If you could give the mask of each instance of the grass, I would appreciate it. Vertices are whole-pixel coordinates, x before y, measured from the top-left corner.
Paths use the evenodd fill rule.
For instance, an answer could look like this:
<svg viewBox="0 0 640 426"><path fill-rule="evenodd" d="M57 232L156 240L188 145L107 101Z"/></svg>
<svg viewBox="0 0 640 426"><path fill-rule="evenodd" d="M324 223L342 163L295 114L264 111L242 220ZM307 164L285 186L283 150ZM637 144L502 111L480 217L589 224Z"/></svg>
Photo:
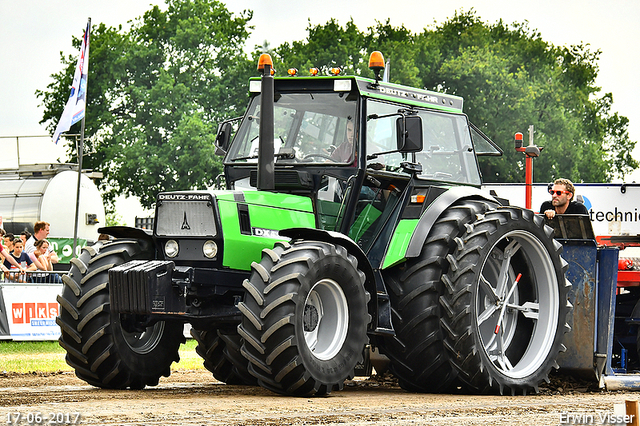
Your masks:
<svg viewBox="0 0 640 426"><path fill-rule="evenodd" d="M8 341L0 341L0 372L14 372L18 373L72 371L71 367L65 361L66 351L55 341L20 342ZM180 363L172 363L171 370L191 370L204 369L202 360L195 351L196 343L195 339L188 339L186 343L179 348Z"/></svg>

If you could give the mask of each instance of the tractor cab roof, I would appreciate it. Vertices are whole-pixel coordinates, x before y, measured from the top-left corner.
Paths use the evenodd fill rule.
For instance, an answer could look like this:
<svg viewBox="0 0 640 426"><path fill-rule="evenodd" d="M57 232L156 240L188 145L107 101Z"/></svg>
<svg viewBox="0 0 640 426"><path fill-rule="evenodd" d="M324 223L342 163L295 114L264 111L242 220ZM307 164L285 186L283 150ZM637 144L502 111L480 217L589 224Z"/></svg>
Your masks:
<svg viewBox="0 0 640 426"><path fill-rule="evenodd" d="M375 80L358 76L304 76L274 77L275 83L275 90L284 92L293 91L298 92L302 91L315 92L320 91L347 92L356 91L362 96L404 103L410 105L460 113L463 107L463 98L453 95L434 92L391 83L375 81ZM248 90L252 93L260 93L261 86L260 78L251 78Z"/></svg>

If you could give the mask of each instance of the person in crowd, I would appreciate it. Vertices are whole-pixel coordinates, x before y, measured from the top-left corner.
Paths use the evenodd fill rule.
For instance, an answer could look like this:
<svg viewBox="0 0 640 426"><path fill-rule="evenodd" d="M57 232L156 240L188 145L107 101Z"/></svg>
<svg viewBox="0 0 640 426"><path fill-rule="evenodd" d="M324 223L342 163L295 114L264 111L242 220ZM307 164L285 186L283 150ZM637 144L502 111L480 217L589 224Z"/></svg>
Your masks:
<svg viewBox="0 0 640 426"><path fill-rule="evenodd" d="M8 258L3 262L3 266L8 270L6 274L10 281L21 282L25 282L24 270L31 271L35 270L37 268L29 256L23 251L23 241L19 238L15 238L13 242L13 251L9 253ZM22 271L8 260L12 258L21 266Z"/></svg>
<svg viewBox="0 0 640 426"><path fill-rule="evenodd" d="M3 244L7 251L11 252L13 249L13 243L15 239L15 237L13 233L6 233L3 238Z"/></svg>
<svg viewBox="0 0 640 426"><path fill-rule="evenodd" d="M35 245L37 241L46 239L50 232L50 224L43 221L39 221L34 224L34 233L27 241L25 245L24 251L31 256L32 261L36 263L36 267L40 270L44 270L45 265L40 265L37 257L33 256L35 249ZM49 253L47 257L51 264L55 264L58 263L59 258L51 246L47 243Z"/></svg>
<svg viewBox="0 0 640 426"><path fill-rule="evenodd" d="M4 237L2 237L2 245L3 243L5 249L10 253L13 251L13 241L16 237L10 232L4 234ZM4 258L2 260L4 263Z"/></svg>
<svg viewBox="0 0 640 426"><path fill-rule="evenodd" d="M34 262L39 270L46 271L53 271L52 253L55 254L55 252L51 251L49 241L45 239L41 239L35 242L35 249L32 254L35 258ZM56 274L40 274L44 276L36 277L35 282L61 282L60 276Z"/></svg>
<svg viewBox="0 0 640 426"><path fill-rule="evenodd" d="M45 239L41 239L36 242L35 245L34 255L40 264L41 266L37 268L44 271L53 271L53 265L50 259L49 242Z"/></svg>
<svg viewBox="0 0 640 426"><path fill-rule="evenodd" d="M10 233L6 233L3 229L3 234L1 239L0 240L0 244L2 244L7 252L11 252L13 249L13 241L14 235ZM4 262L6 257L7 256L1 255L0 258L0 262Z"/></svg>
<svg viewBox="0 0 640 426"><path fill-rule="evenodd" d="M0 257L2 261L0 263L0 268L4 273L9 272L9 269L4 266L5 261L8 261L10 265L13 265L23 273L24 273L24 268L11 256L9 251L5 248L1 242L4 238L0 239ZM2 236L4 237L5 233L3 229L0 228L2 232Z"/></svg>
<svg viewBox="0 0 640 426"><path fill-rule="evenodd" d="M27 240L31 237L31 233L27 231L23 231L22 233L21 231L20 237L24 244L26 245Z"/></svg>
<svg viewBox="0 0 640 426"><path fill-rule="evenodd" d="M540 212L545 215L548 219L552 219L557 214L571 214L588 215L587 208L581 203L572 200L575 195L575 188L572 182L568 179L561 178L554 181L554 185L549 191L552 197L551 201L547 201L543 202L540 208Z"/></svg>

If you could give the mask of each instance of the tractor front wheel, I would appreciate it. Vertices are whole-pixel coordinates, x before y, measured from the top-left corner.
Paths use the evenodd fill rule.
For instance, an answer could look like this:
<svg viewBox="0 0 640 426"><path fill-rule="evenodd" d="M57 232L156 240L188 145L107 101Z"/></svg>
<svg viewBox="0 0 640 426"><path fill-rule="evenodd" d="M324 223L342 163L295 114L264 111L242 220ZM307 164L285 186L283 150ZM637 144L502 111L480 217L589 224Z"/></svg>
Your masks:
<svg viewBox="0 0 640 426"><path fill-rule="evenodd" d="M141 389L148 385L157 385L161 376L169 376L171 363L179 361L178 348L184 340L182 323L160 321L145 328L136 326L143 319L112 312L110 308L108 270L132 259L148 258L136 241L118 240L110 243L99 243L91 247L85 247L79 257L71 261L72 266L68 274L63 277L64 287L58 301L61 307L59 316L56 320L61 329L60 345L67 351L66 362L75 369L77 377L97 387L122 389L126 388Z"/></svg>
<svg viewBox="0 0 640 426"><path fill-rule="evenodd" d="M238 305L244 316L238 330L244 341L242 353L250 361L249 370L258 380L260 385L277 393L299 396L325 395L334 390L342 389L344 380L353 378L355 365L361 361L364 347L367 342L366 328L371 319L367 307L369 295L364 288L365 274L357 268L357 261L344 247L324 242L302 241L292 244L278 243L273 250L265 249L260 264L253 263L250 279L244 282L246 293L245 301Z"/></svg>

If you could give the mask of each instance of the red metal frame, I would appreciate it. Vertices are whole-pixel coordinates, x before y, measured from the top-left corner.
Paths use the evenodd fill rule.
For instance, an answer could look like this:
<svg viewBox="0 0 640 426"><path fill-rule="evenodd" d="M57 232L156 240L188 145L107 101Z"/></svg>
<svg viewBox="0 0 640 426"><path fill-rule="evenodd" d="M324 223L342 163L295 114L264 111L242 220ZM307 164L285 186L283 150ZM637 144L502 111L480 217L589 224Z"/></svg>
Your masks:
<svg viewBox="0 0 640 426"><path fill-rule="evenodd" d="M527 155L526 154L525 171L525 187L526 189L525 206L528 210L532 208L532 196L533 174L533 158ZM518 147L520 148L515 148L517 152L525 153L526 147Z"/></svg>
<svg viewBox="0 0 640 426"><path fill-rule="evenodd" d="M640 247L640 236L608 236L596 236L596 240L599 245L612 246L618 247L621 250L630 247ZM618 271L617 288L630 287L635 287L640 286L640 271L634 270L619 269Z"/></svg>

